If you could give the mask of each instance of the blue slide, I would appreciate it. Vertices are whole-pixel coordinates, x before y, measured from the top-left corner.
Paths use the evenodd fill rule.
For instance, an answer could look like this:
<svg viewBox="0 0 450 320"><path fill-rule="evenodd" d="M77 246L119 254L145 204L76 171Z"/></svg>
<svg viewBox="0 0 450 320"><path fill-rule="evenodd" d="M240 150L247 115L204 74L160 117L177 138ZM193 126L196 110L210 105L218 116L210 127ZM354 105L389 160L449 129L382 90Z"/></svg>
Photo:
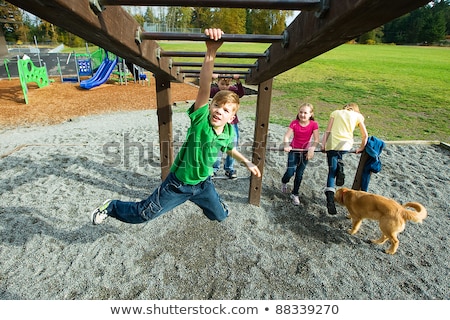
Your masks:
<svg viewBox="0 0 450 320"><path fill-rule="evenodd" d="M101 64L98 69L94 76L89 79L81 81L80 83L80 87L84 89L90 89L99 86L107 81L114 70L118 61L118 57L117 56L114 60L110 60L108 59L110 58L106 57Z"/></svg>

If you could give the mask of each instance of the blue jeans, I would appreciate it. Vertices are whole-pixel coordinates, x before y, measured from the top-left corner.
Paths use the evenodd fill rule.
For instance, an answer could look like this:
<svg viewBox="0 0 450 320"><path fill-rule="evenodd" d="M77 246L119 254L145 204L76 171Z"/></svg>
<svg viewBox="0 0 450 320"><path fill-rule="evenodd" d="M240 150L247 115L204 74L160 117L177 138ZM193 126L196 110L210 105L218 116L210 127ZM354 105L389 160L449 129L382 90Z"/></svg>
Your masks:
<svg viewBox="0 0 450 320"><path fill-rule="evenodd" d="M175 174L171 172L158 188L146 199L139 202L125 202L118 200L113 200L107 208L108 215L124 222L134 224L143 223L156 218L188 200L196 204L202 209L204 214L211 220L223 221L228 215L228 208L225 203L221 200L210 177L204 181L196 185L188 185L183 183L176 178Z"/></svg>
<svg viewBox="0 0 450 320"><path fill-rule="evenodd" d="M224 165L224 170L227 171L233 171L234 169L234 162L235 162L234 158L228 155L227 154ZM237 123L232 125L234 129L235 136L234 137L234 147L236 148L238 147L239 133L238 125ZM213 166L214 170L215 173L219 170L222 157L222 152L219 152L217 159Z"/></svg>
<svg viewBox="0 0 450 320"><path fill-rule="evenodd" d="M326 151L327 157L328 168L329 168L327 180L327 186L326 191L331 191L335 192L335 184L337 172L338 162L338 160L342 160L342 156L347 153L349 152L347 151L328 150L330 151Z"/></svg>
<svg viewBox="0 0 450 320"><path fill-rule="evenodd" d="M300 184L301 184L304 171L307 165L308 161L306 158L307 153L303 152L298 152L290 151L288 154L288 158L287 169L282 178L282 183L288 183L291 177L295 174L294 182L294 186L292 192L293 195L298 195L299 193Z"/></svg>

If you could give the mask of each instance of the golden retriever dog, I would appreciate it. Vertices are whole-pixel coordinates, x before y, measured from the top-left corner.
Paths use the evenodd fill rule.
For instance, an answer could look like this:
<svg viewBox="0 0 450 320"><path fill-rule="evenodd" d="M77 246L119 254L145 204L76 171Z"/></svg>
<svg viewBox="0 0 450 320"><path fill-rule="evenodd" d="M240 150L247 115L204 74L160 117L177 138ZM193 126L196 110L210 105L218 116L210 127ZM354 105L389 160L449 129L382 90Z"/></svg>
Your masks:
<svg viewBox="0 0 450 320"><path fill-rule="evenodd" d="M363 219L368 219L377 220L382 234L380 238L376 240L371 241L376 244L382 244L390 239L391 245L385 252L389 254L395 254L399 245L398 234L403 231L407 220L420 223L427 217L427 212L424 206L417 202L409 202L402 205L391 199L378 195L346 188L339 188L335 194L335 202L346 207L349 212L350 217L352 221L352 229L348 232L353 235L359 230ZM412 207L415 211L408 209Z"/></svg>

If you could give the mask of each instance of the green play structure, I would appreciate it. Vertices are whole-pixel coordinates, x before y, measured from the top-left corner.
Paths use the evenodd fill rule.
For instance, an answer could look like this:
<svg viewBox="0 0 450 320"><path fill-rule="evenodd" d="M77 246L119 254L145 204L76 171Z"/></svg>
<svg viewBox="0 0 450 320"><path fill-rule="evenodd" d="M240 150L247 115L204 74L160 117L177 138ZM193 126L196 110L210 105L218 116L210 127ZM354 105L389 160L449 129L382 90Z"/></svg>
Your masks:
<svg viewBox="0 0 450 320"><path fill-rule="evenodd" d="M41 88L47 86L50 82L48 77L47 70L45 66L41 67L36 67L30 59L18 59L18 71L23 93L24 95L25 103L28 104L28 100L27 93L28 92L27 83L33 82L37 83L38 87Z"/></svg>

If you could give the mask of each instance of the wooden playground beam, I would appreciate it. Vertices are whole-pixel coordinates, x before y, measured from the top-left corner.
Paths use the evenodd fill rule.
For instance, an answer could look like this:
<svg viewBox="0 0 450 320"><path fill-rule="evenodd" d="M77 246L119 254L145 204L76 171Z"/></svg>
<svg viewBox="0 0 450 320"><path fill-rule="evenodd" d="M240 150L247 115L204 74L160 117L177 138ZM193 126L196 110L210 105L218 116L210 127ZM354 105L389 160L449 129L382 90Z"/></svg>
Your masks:
<svg viewBox="0 0 450 320"><path fill-rule="evenodd" d="M161 172L161 179L164 180L170 172L170 168L174 160L173 137L172 112L171 82L167 80L163 80L157 77L156 78L157 108L159 134L160 150Z"/></svg>
<svg viewBox="0 0 450 320"><path fill-rule="evenodd" d="M7 0L12 4L25 10L80 37L85 40L115 54L129 62L133 63L153 73L160 78L178 82L183 82L182 76L171 71L169 64L169 59L164 57L158 58L155 53L160 46L154 41L147 41L144 43L138 44L135 40L136 35L139 25L135 19L120 7L111 7L101 12L96 12L91 8L89 0Z"/></svg>
<svg viewBox="0 0 450 320"><path fill-rule="evenodd" d="M248 199L250 204L258 206L260 205L260 200L262 189L262 179L264 171L269 124L270 110L272 94L272 89L273 79L270 79L259 84L258 89L258 93L255 117L256 115L254 130L254 135L252 157L252 163L257 165L261 173L261 177L251 176L250 182Z"/></svg>
<svg viewBox="0 0 450 320"><path fill-rule="evenodd" d="M330 0L330 8L323 17L319 18L312 12L301 12L291 24L286 28L289 38L288 46L283 47L278 43L272 44L268 49L268 58L258 58L258 68L253 68L251 73L245 81L249 84L258 84L301 64L330 50L382 25L392 20L416 9L428 3L428 0L342 0L336 1Z"/></svg>

